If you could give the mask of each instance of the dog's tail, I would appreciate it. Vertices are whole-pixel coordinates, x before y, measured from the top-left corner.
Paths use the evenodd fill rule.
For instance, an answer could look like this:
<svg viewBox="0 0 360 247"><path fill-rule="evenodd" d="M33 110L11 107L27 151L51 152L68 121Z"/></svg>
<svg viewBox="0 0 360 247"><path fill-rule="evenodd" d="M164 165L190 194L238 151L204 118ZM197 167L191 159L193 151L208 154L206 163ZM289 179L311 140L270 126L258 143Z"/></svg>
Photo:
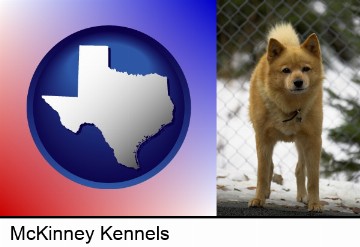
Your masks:
<svg viewBox="0 0 360 247"><path fill-rule="evenodd" d="M280 42L281 44L291 46L299 46L300 42L298 36L296 32L290 23L279 23L270 29L268 36L268 41L272 38L273 38Z"/></svg>

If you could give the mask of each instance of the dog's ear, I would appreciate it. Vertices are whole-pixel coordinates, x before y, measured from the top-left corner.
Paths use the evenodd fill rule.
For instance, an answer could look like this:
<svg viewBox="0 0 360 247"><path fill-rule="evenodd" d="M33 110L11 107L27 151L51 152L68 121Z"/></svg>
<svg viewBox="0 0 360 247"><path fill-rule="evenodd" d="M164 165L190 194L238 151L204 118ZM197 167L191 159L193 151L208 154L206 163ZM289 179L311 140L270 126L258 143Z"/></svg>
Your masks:
<svg viewBox="0 0 360 247"><path fill-rule="evenodd" d="M267 54L267 58L270 63L274 61L277 57L278 58L285 48L280 42L273 38L270 38L268 45Z"/></svg>
<svg viewBox="0 0 360 247"><path fill-rule="evenodd" d="M319 58L321 57L321 53L319 41L316 34L314 33L313 33L305 40L301 46L304 50L305 49L314 55Z"/></svg>

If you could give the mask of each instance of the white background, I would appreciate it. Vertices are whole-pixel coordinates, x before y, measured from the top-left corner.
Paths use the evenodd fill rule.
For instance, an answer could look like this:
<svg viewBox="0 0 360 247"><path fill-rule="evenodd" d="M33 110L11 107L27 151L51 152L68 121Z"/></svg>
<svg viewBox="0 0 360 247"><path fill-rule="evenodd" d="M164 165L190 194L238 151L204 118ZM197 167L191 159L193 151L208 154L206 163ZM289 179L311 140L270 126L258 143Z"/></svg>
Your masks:
<svg viewBox="0 0 360 247"><path fill-rule="evenodd" d="M257 246L296 247L311 246L318 247L322 246L326 247L337 246L358 246L360 242L359 238L360 226L360 219L295 219L230 219L202 218L198 219L178 218L169 218L131 219L127 218L109 219L36 219L32 218L24 219L8 219L2 218L0 221L0 246L4 247L21 246L31 247L34 246L64 246L68 247L77 246L107 246L172 246L195 246L199 247L204 246ZM66 241L10 241L10 230L12 225L19 227L23 225L27 228L36 229L36 226L40 226L51 225L52 229L95 230L92 241L87 245L84 240ZM112 225L114 229L124 230L125 229L141 229L145 230L154 229L158 226L162 229L168 230L170 236L169 240L156 241L128 241L118 240L108 241L100 241L100 227Z"/></svg>

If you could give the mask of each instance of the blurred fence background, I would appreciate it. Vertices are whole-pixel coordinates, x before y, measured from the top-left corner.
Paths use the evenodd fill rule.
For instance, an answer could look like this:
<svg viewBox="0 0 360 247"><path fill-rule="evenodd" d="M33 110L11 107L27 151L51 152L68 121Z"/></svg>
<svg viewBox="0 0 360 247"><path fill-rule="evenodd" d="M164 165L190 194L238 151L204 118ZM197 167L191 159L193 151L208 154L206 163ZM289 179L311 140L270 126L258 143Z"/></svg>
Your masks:
<svg viewBox="0 0 360 247"><path fill-rule="evenodd" d="M332 0L328 1L312 0L217 0L217 70L218 74L217 87L217 135L218 169L242 172L247 176L256 174L257 164L254 135L248 116L248 92L250 75L256 63L265 51L267 31L277 22L285 21L293 24L302 42L311 33L316 33L320 40L322 51L326 78L324 82L324 118L323 147L321 169L322 177L339 180L347 180L360 183L360 48L360 0ZM275 149L274 157L275 171L283 176L291 176L293 179L297 156L295 148L288 144L279 144Z"/></svg>

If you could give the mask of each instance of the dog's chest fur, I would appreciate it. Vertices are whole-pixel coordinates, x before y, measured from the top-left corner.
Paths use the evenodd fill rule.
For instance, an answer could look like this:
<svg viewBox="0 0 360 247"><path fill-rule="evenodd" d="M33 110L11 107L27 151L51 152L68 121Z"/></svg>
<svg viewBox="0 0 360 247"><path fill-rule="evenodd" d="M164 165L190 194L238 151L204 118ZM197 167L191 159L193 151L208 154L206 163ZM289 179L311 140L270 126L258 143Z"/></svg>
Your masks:
<svg viewBox="0 0 360 247"><path fill-rule="evenodd" d="M292 117L290 116L294 114L294 113L289 114L285 114L278 109L275 108L269 109L268 110L269 117L268 115L269 124L267 124L268 127L270 132L274 132L273 134L278 137L279 140L289 142L295 141L294 140L297 134L301 131L302 124L303 118L301 122L300 122L296 120L296 116L295 118L289 121L285 122L283 121Z"/></svg>

